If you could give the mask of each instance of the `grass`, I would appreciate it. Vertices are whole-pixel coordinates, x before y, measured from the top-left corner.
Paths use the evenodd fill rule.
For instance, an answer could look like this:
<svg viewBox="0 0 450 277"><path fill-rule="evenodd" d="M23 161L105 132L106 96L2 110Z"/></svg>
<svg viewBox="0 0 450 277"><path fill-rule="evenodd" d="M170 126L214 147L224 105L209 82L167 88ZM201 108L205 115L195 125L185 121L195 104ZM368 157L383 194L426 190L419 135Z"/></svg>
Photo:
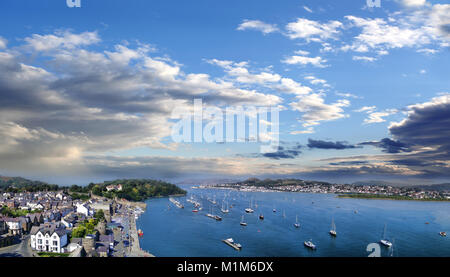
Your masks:
<svg viewBox="0 0 450 277"><path fill-rule="evenodd" d="M41 257L67 257L71 254L67 253L61 253L45 252L40 252L37 254Z"/></svg>

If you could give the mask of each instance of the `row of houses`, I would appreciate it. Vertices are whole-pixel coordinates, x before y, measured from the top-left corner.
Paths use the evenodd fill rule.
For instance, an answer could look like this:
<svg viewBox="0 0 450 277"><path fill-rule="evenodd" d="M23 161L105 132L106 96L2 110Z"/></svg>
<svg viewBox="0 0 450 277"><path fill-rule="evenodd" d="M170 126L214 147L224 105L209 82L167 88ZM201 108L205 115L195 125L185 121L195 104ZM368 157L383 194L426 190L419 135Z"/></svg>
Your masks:
<svg viewBox="0 0 450 277"><path fill-rule="evenodd" d="M70 196L60 192L38 192L34 193L5 193L0 196L0 207L5 206L15 210L31 210L26 216L10 217L0 214L0 247L10 245L13 239L28 234L30 235L30 245L33 250L41 252L67 253L82 248L85 256L109 256L114 247L114 237L107 229L107 222L100 222L93 234L89 234L86 238L71 238L72 230L87 220L93 217L96 211L103 210L106 220L110 221L112 216L120 205L105 199L91 199L87 201L72 200ZM39 209L41 212L34 212Z"/></svg>

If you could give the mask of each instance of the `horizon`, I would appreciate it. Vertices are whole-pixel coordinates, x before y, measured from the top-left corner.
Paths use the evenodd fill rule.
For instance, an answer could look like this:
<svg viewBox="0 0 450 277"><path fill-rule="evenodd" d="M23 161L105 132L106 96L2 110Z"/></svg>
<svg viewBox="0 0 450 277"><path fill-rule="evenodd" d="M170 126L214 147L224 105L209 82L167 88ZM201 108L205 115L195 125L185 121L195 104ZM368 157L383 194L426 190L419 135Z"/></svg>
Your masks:
<svg viewBox="0 0 450 277"><path fill-rule="evenodd" d="M188 3L184 1L81 1L81 7L68 7L65 1L21 1L5 0L0 3L0 21L4 27L0 32L0 174L64 185L80 185L118 179L158 179L177 184L186 180L244 180L248 178L297 179L346 184L364 181L380 181L402 185L425 185L450 183L450 85L448 76L450 61L450 3L436 0L381 0L381 7L369 7L366 0L330 2L325 0L285 1L225 1L212 4L204 0ZM221 140L234 132L234 113L231 130L227 118L215 118L211 110L228 115L224 110L240 107L250 110L243 122L244 138L240 137L238 122L235 141ZM184 140L175 140L174 129L185 114L193 112L193 119L186 124L195 131ZM195 113L197 99L202 101L200 122ZM262 151L268 142L276 142L274 151ZM258 111L271 108L269 116Z"/></svg>

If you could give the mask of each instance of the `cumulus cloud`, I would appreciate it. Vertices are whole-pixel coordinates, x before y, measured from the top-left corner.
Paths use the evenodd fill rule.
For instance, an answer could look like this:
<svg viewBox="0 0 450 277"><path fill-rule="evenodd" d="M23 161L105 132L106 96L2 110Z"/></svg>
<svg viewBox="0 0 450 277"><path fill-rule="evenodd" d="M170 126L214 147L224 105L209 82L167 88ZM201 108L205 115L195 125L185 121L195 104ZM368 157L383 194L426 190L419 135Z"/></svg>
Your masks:
<svg viewBox="0 0 450 277"><path fill-rule="evenodd" d="M313 57L301 56L297 55L293 55L293 56L288 57L281 61L284 63L292 65L298 65L296 64L306 65L310 64L316 67L320 67L323 68L328 66L326 64L327 60L319 56Z"/></svg>
<svg viewBox="0 0 450 277"><path fill-rule="evenodd" d="M336 21L331 21L323 23L303 18L299 18L294 22L292 22L286 25L287 35L290 39L303 39L307 41L315 41L320 42L324 41L328 39L335 39L340 32L340 30L343 26L342 22Z"/></svg>
<svg viewBox="0 0 450 277"><path fill-rule="evenodd" d="M427 3L426 0L401 0L402 4L408 7L419 7L425 5Z"/></svg>
<svg viewBox="0 0 450 277"><path fill-rule="evenodd" d="M276 25L272 24L265 23L259 20L245 20L238 26L237 30L243 31L246 30L254 30L262 32L263 34L267 34L279 31L278 27Z"/></svg>
<svg viewBox="0 0 450 277"><path fill-rule="evenodd" d="M346 117L346 115L344 112L343 107L347 107L351 104L348 100L344 99L331 104L326 104L322 94L312 93L311 94L298 96L296 97L298 101L297 102L293 102L289 105L293 108L291 109L298 111L302 113L301 121L304 127L308 127L316 125L323 121L330 121L335 120Z"/></svg>
<svg viewBox="0 0 450 277"><path fill-rule="evenodd" d="M214 80L206 73L185 73L179 63L168 58L155 56L150 46L139 43L136 47L119 44L112 49L102 50L101 44L93 50L89 46L102 42L97 32L86 32L77 34L66 31L47 35L35 34L24 39L25 44L0 52L0 90L2 94L0 101L0 128L2 144L0 151L0 167L6 170L21 169L25 172L61 172L86 166L86 156L139 148L153 148L173 150L177 146L164 139L170 136L173 122L171 115L174 109L191 108L193 98L201 97L206 105L244 105L275 106L281 103L281 98L272 94L266 94L223 80ZM27 64L23 62L30 51L39 59L45 59L46 63L42 65ZM260 74L258 82L269 82L275 79L267 74ZM70 169L68 163L77 164Z"/></svg>

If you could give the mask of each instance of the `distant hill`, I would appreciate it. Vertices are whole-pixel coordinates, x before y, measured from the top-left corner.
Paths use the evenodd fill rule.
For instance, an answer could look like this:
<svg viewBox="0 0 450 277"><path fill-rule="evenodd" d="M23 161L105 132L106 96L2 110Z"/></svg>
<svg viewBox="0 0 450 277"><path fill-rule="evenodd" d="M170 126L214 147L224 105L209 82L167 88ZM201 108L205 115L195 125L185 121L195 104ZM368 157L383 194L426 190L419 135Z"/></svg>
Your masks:
<svg viewBox="0 0 450 277"><path fill-rule="evenodd" d="M423 190L436 191L450 191L450 183L446 183L442 184L426 185L417 186L414 186L414 188L418 188Z"/></svg>
<svg viewBox="0 0 450 277"><path fill-rule="evenodd" d="M45 182L29 180L21 177L12 177L0 176L0 191L10 191L14 192L19 191L51 191L58 190L60 186L46 183Z"/></svg>
<svg viewBox="0 0 450 277"><path fill-rule="evenodd" d="M367 185L376 186L385 186L402 187L406 185L402 184L396 183L380 180L370 180L366 181L359 181L351 183L354 185L363 186L369 186Z"/></svg>

